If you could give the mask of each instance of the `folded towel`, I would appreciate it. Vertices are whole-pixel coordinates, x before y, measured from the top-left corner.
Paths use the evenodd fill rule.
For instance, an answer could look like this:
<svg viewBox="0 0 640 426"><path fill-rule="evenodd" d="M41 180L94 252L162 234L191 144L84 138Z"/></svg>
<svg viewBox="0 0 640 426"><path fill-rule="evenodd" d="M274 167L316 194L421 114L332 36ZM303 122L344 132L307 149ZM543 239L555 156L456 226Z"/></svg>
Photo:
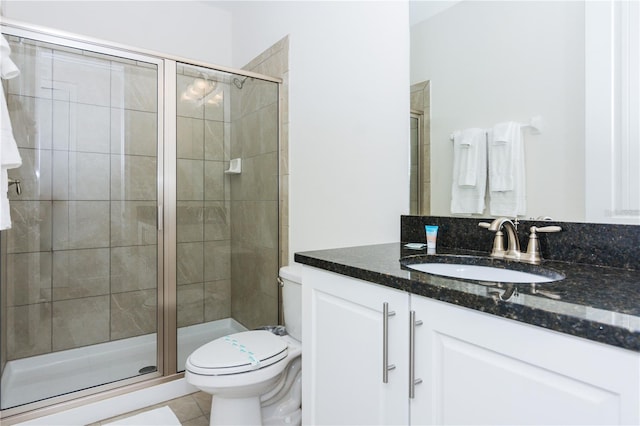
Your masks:
<svg viewBox="0 0 640 426"><path fill-rule="evenodd" d="M458 167L458 185L475 187L478 180L477 178L478 166L479 145L483 144L486 140L485 132L480 129L475 128L454 132L454 160Z"/></svg>
<svg viewBox="0 0 640 426"><path fill-rule="evenodd" d="M513 156L518 154L513 152L513 146L522 140L520 125L514 122L506 122L495 125L491 133L492 137L489 141L489 187L490 191L508 191L514 189L514 175L515 167L513 161Z"/></svg>
<svg viewBox="0 0 640 426"><path fill-rule="evenodd" d="M525 214L526 210L525 177L525 160L523 139L520 124L515 122L497 123L489 133L489 194L490 214L494 216L506 216L513 217Z"/></svg>
<svg viewBox="0 0 640 426"><path fill-rule="evenodd" d="M7 196L8 186L8 177L7 170L20 167L22 162L13 133L4 93L3 85L0 85L0 230L11 228L11 223L8 198ZM9 56L11 52L10 47L5 38L1 35L0 40L0 77L7 79L13 78L19 75L19 70L11 60Z"/></svg>
<svg viewBox="0 0 640 426"><path fill-rule="evenodd" d="M487 170L486 161L486 134L483 129L475 128L454 132L453 153L453 167L451 201L451 214L464 214L483 213L485 207L486 177Z"/></svg>

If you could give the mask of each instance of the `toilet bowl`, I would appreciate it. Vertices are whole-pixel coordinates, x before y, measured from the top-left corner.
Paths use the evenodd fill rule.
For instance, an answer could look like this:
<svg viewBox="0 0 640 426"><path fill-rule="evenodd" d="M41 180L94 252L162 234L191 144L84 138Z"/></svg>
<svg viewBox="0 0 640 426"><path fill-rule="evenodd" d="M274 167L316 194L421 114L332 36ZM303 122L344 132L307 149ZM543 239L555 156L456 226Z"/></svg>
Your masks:
<svg viewBox="0 0 640 426"><path fill-rule="evenodd" d="M283 283L283 300L285 327L288 334L280 336L265 330L255 330L236 333L216 339L198 348L188 357L185 367L185 377L188 382L203 391L213 395L210 418L210 425L221 425L300 424L301 416L301 347L300 338L301 318L300 314L301 290L299 273L291 267L283 267L280 271L280 276Z"/></svg>

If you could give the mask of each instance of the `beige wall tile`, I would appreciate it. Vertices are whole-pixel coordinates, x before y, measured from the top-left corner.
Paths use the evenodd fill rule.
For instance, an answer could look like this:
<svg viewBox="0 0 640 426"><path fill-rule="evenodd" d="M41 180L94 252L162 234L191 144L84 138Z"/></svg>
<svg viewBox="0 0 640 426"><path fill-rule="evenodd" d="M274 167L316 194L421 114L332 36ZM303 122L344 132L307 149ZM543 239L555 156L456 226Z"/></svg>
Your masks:
<svg viewBox="0 0 640 426"><path fill-rule="evenodd" d="M109 265L110 261L108 248L95 249L53 251L53 300L71 299L110 294Z"/></svg>
<svg viewBox="0 0 640 426"><path fill-rule="evenodd" d="M213 281L225 279L229 279L231 276L230 263L231 265L231 248L228 240L223 240L219 241L210 241L204 243L204 281Z"/></svg>
<svg viewBox="0 0 640 426"><path fill-rule="evenodd" d="M155 289L113 294L111 297L111 315L110 319L111 335L111 340L114 340L153 333L157 330L156 324L157 320L157 291Z"/></svg>
<svg viewBox="0 0 640 426"><path fill-rule="evenodd" d="M205 201L204 206L204 241L221 240L230 240L230 218L229 214L230 210L230 203L227 201Z"/></svg>
<svg viewBox="0 0 640 426"><path fill-rule="evenodd" d="M203 283L194 283L196 284L180 285L177 289L177 321L178 327L182 327L202 323L204 319L204 298Z"/></svg>
<svg viewBox="0 0 640 426"><path fill-rule="evenodd" d="M101 296L53 302L53 313L52 328L53 334L52 347L54 351L74 348L109 341L109 308L110 296Z"/></svg>
<svg viewBox="0 0 640 426"><path fill-rule="evenodd" d="M220 121L205 120L204 135L204 140L205 142L204 149L205 160L216 160L221 161L225 160L224 139L225 124Z"/></svg>
<svg viewBox="0 0 640 426"><path fill-rule="evenodd" d="M219 319L228 318L231 316L231 281L228 279L216 281L205 282L204 287L204 321L214 321Z"/></svg>
<svg viewBox="0 0 640 426"><path fill-rule="evenodd" d="M68 122L70 127L69 150L74 151L78 151L100 153L109 153L110 149L110 142L111 116L109 107L83 104L77 104L73 102L69 104L69 110L70 116Z"/></svg>
<svg viewBox="0 0 640 426"><path fill-rule="evenodd" d="M54 99L93 105L110 106L110 80L109 62L101 59L82 56L82 61L78 61L79 52L65 52L57 50L53 52L53 93Z"/></svg>
<svg viewBox="0 0 640 426"><path fill-rule="evenodd" d="M197 242L193 243L177 243L177 284L179 285L195 283L202 283L204 280L204 262L203 258L204 254L204 247L202 242Z"/></svg>
<svg viewBox="0 0 640 426"><path fill-rule="evenodd" d="M52 289L51 291L52 280L51 276L52 272L52 260L50 252L35 252L33 253L7 254L6 279L7 298L5 306L14 306L46 302L51 301Z"/></svg>
<svg viewBox="0 0 640 426"><path fill-rule="evenodd" d="M111 204L111 220L110 224L111 236L111 246L152 245L156 244L157 238L157 207L154 202L122 201L124 202L114 201Z"/></svg>
<svg viewBox="0 0 640 426"><path fill-rule="evenodd" d="M7 239L7 253L49 251L52 247L52 203L49 201L23 201L15 200L10 203L12 226L11 230L2 233Z"/></svg>
<svg viewBox="0 0 640 426"><path fill-rule="evenodd" d="M180 200L191 201L204 199L204 161L200 160L178 159L177 162L177 199Z"/></svg>
<svg viewBox="0 0 640 426"><path fill-rule="evenodd" d="M230 180L232 195L232 200L278 200L277 152L273 152L244 159L242 174L233 176Z"/></svg>
<svg viewBox="0 0 640 426"><path fill-rule="evenodd" d="M249 242L258 246L272 248L277 248L278 244L278 201L232 201L231 206L231 214L234 219L231 223L231 232L235 241Z"/></svg>
<svg viewBox="0 0 640 426"><path fill-rule="evenodd" d="M225 175L223 174L224 168L224 163L220 161L204 161L204 194L205 200L210 201L224 200L224 189Z"/></svg>
<svg viewBox="0 0 640 426"><path fill-rule="evenodd" d="M7 356L8 360L17 359L50 352L51 350L51 303L44 303L13 307L7 307Z"/></svg>
<svg viewBox="0 0 640 426"><path fill-rule="evenodd" d="M154 157L134 156L128 155L111 155L111 200L134 200L138 201L147 200L153 200L157 199L157 159Z"/></svg>
<svg viewBox="0 0 640 426"><path fill-rule="evenodd" d="M157 88L158 74L155 67L150 68L113 62L111 73L111 106L124 108L134 110L152 112L157 112Z"/></svg>
<svg viewBox="0 0 640 426"><path fill-rule="evenodd" d="M153 112L138 111L119 108L111 108L111 153L120 154L149 156L156 157L158 148L157 113Z"/></svg>
<svg viewBox="0 0 640 426"><path fill-rule="evenodd" d="M110 159L108 154L99 154L79 152L69 152L67 157L68 195L68 200L109 200L110 182ZM65 182L58 182L58 173L54 181L55 187L64 186ZM60 167L64 168L64 163L60 164L56 161L56 170Z"/></svg>
<svg viewBox="0 0 640 426"><path fill-rule="evenodd" d="M187 117L177 117L177 157L183 159L195 159L200 160L204 159L205 125L204 120Z"/></svg>
<svg viewBox="0 0 640 426"><path fill-rule="evenodd" d="M176 220L177 224L177 242L187 242L204 241L204 201L178 201L177 204Z"/></svg>
<svg viewBox="0 0 640 426"><path fill-rule="evenodd" d="M145 246L113 247L110 251L111 255L110 270L111 293L117 293L145 289L156 289L158 284L157 277L158 262L156 245L147 245Z"/></svg>
<svg viewBox="0 0 640 426"><path fill-rule="evenodd" d="M109 247L109 212L110 206L108 201L53 201L53 227L55 231L53 235L53 250L59 250L104 247Z"/></svg>

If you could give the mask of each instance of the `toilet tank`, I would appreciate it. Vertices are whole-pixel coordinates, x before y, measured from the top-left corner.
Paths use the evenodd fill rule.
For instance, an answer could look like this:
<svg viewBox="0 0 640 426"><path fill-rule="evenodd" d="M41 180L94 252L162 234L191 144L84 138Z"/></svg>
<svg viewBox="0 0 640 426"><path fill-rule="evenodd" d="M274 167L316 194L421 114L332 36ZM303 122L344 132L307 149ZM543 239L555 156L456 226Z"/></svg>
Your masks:
<svg viewBox="0 0 640 426"><path fill-rule="evenodd" d="M283 282L282 295L283 304L284 324L288 334L297 340L301 342L301 306L302 302L301 287L301 267L297 265L285 266L280 268L279 275Z"/></svg>

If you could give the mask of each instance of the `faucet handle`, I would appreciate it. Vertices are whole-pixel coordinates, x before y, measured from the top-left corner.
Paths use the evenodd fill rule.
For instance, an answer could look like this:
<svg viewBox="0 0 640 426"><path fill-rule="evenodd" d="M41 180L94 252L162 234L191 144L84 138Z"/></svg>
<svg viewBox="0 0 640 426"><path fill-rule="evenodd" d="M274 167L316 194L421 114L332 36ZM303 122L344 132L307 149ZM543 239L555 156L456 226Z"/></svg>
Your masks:
<svg viewBox="0 0 640 426"><path fill-rule="evenodd" d="M549 233L553 233L562 231L562 228L559 226L550 226L540 227L532 226L529 230L533 233L538 232Z"/></svg>
<svg viewBox="0 0 640 426"><path fill-rule="evenodd" d="M559 226L548 226L542 227L530 226L530 232L529 241L526 253L521 257L522 260L533 264L540 264L542 261L542 257L539 243L538 239L537 232L548 233L553 233L562 231L562 228Z"/></svg>
<svg viewBox="0 0 640 426"><path fill-rule="evenodd" d="M495 235L491 253L491 257L504 258L506 251L504 245L504 241L503 232L500 230L498 230ZM491 228L491 223L485 222L479 222L477 226L487 229Z"/></svg>

